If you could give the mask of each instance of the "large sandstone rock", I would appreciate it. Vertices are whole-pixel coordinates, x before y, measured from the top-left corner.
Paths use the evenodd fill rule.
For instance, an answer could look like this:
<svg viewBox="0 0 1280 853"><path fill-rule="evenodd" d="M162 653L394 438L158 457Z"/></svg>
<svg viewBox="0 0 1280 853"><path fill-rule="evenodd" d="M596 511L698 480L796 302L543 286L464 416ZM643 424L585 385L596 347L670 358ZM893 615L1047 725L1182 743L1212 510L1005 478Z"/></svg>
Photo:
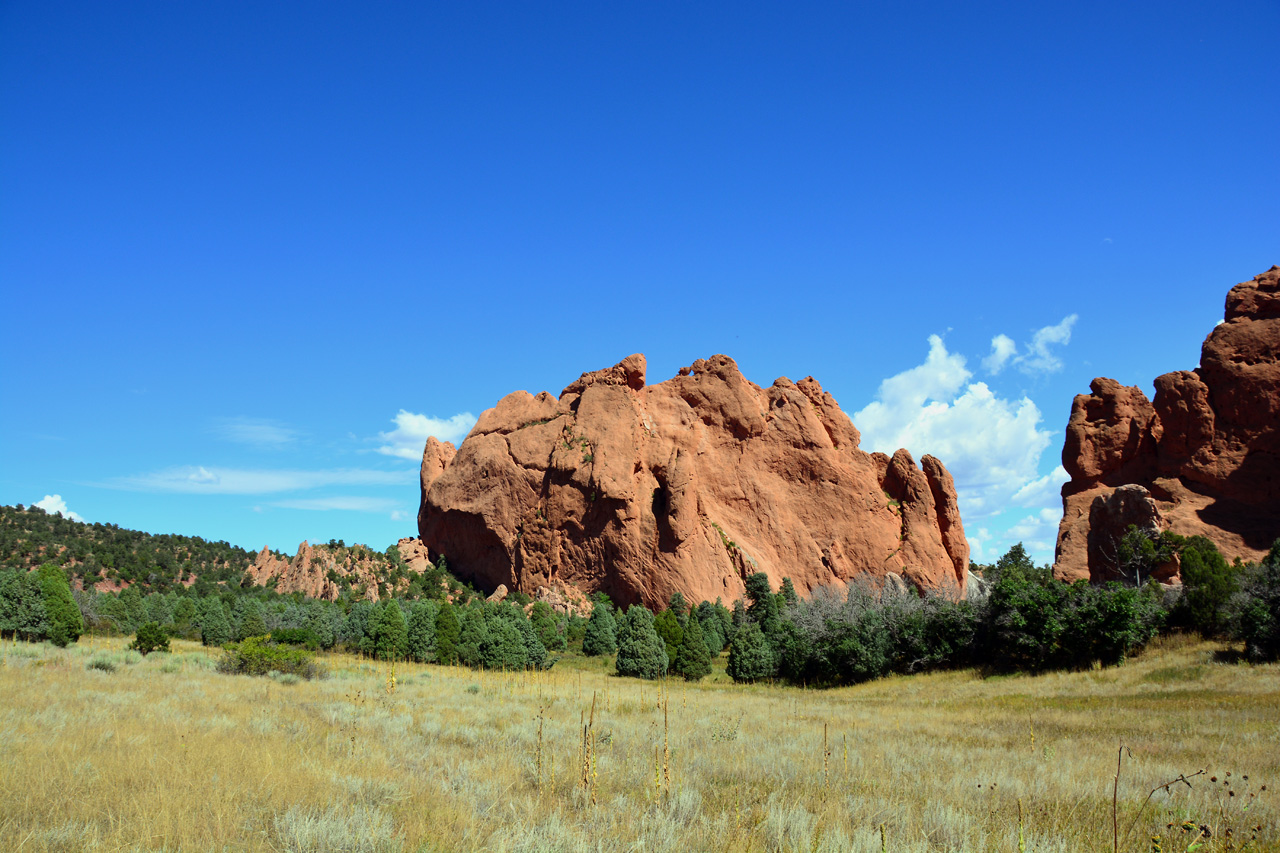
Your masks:
<svg viewBox="0 0 1280 853"><path fill-rule="evenodd" d="M606 592L616 602L662 606L675 590L694 601L741 597L745 574L763 570L776 585L789 576L800 593L865 577L881 583L892 572L918 588L964 592L968 571L968 549L950 475L940 461L925 455L920 468L904 449L892 457L860 451L858 430L812 377L795 383L783 377L766 390L744 379L733 360L722 355L698 361L665 383L645 385L645 357L635 354L609 369L585 373L557 396L516 391L485 412L440 474L435 471L448 452L429 442L424 454L420 538L434 556L444 553L453 572L489 591L501 586L535 595L539 588Z"/></svg>
<svg viewBox="0 0 1280 853"><path fill-rule="evenodd" d="M1075 397L1063 452L1063 463L1072 478L1063 488L1064 515L1058 535L1055 573L1064 580L1115 578L1115 540L1129 525L1211 538L1228 559L1260 560L1280 532L1280 267L1274 265L1269 271L1231 289L1227 297L1225 319L1204 341L1200 365L1195 371L1176 371L1156 378L1154 402L1140 391L1108 379L1094 379L1090 394ZM1117 491L1130 486L1143 493Z"/></svg>

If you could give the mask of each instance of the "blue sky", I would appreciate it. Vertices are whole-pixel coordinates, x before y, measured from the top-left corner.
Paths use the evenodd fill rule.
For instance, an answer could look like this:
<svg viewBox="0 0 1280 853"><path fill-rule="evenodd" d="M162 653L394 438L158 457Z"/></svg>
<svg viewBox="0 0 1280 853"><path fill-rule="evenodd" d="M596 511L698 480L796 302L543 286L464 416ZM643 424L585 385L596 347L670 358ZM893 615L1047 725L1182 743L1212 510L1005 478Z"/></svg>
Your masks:
<svg viewBox="0 0 1280 853"><path fill-rule="evenodd" d="M814 374L864 432L864 448L938 454L957 477L974 556L989 561L1019 538L1047 562L1060 509L1056 468L1072 398L1100 374L1148 388L1160 372L1193 368L1229 287L1280 262L1280 79L1269 60L1280 14L1275 2L798 4L60 3L0 3L0 332L7 347L0 377L0 503L57 502L85 519L292 551L303 538L386 545L415 532L416 461L427 432L456 440L479 413L512 389L557 391L581 373L644 351L653 382L700 357L728 353L757 384Z"/></svg>

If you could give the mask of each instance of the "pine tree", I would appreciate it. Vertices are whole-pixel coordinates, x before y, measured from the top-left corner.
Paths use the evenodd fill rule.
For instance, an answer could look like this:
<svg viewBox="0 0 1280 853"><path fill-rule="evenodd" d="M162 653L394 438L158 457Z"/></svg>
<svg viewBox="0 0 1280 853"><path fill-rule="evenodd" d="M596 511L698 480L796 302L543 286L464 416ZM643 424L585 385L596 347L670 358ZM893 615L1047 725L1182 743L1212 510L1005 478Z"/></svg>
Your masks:
<svg viewBox="0 0 1280 853"><path fill-rule="evenodd" d="M51 642L60 647L77 642L84 629L82 616L72 594L66 575L60 567L52 564L45 564L38 570L41 594L48 622L47 635Z"/></svg>
<svg viewBox="0 0 1280 853"><path fill-rule="evenodd" d="M420 600L413 605L408 622L408 657L416 662L425 663L435 662L437 653L437 620L439 605L434 600Z"/></svg>
<svg viewBox="0 0 1280 853"><path fill-rule="evenodd" d="M748 622L737 631L730 647L727 673L736 682L750 682L772 678L775 670L775 656L759 625L754 622Z"/></svg>
<svg viewBox="0 0 1280 853"><path fill-rule="evenodd" d="M448 665L458 664L458 643L460 639L461 628L455 606L446 601L441 607L436 620L436 655L439 662Z"/></svg>
<svg viewBox="0 0 1280 853"><path fill-rule="evenodd" d="M658 635L663 640L669 661L674 661L678 649L683 637L683 629L676 615L671 609L660 612L655 618L654 627Z"/></svg>
<svg viewBox="0 0 1280 853"><path fill-rule="evenodd" d="M697 681L711 673L711 654L704 640L700 622L695 616L688 620L672 669L689 681Z"/></svg>
<svg viewBox="0 0 1280 853"><path fill-rule="evenodd" d="M222 646L232 640L232 632L230 622L220 599L216 596L211 596L203 599L201 607L201 641L206 646Z"/></svg>
<svg viewBox="0 0 1280 853"><path fill-rule="evenodd" d="M375 653L378 658L384 660L397 660L404 659L408 651L408 632L405 618L398 602L390 598L383 605L377 618L378 629L375 644Z"/></svg>
<svg viewBox="0 0 1280 853"><path fill-rule="evenodd" d="M618 655L616 661L618 675L652 679L660 678L667 672L669 662L664 643L655 630L653 613L641 605L631 605L618 624Z"/></svg>
<svg viewBox="0 0 1280 853"><path fill-rule="evenodd" d="M238 642L251 637L263 636L269 633L266 625L261 602L254 598L246 596L242 596L236 600L235 613L235 635Z"/></svg>
<svg viewBox="0 0 1280 853"><path fill-rule="evenodd" d="M618 649L617 636L617 626L609 607L605 604L597 603L594 607L583 637L582 648L584 656L600 656L614 654Z"/></svg>

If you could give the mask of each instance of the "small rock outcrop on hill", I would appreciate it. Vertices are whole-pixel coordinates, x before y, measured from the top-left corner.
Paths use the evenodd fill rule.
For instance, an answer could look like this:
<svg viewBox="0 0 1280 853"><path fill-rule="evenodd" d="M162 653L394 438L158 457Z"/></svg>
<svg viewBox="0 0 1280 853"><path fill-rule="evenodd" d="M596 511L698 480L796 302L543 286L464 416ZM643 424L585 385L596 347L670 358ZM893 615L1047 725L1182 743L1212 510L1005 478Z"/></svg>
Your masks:
<svg viewBox="0 0 1280 853"><path fill-rule="evenodd" d="M345 588L353 589L369 600L377 601L380 597L380 583L385 591L390 564L387 557L364 546L311 545L304 540L292 560L285 560L264 547L246 572L254 585L265 586L274 581L276 590L285 594L297 592L311 598L335 601ZM397 545L408 570L420 574L431 566L426 558L426 550L417 539L401 539Z"/></svg>
<svg viewBox="0 0 1280 853"><path fill-rule="evenodd" d="M1063 488L1064 515L1059 531L1054 572L1064 580L1116 578L1117 541L1130 523L1152 531L1164 530L1210 538L1228 559L1260 560L1280 533L1280 266L1232 288L1226 299L1225 319L1204 341L1200 366L1193 371L1175 371L1156 378L1154 402L1140 390L1103 378L1093 380L1090 394L1075 397L1063 452L1063 464L1072 478Z"/></svg>
<svg viewBox="0 0 1280 853"><path fill-rule="evenodd" d="M765 390L745 379L732 359L722 355L697 361L666 382L645 385L645 357L634 354L611 368L585 373L557 396L516 391L483 414L460 448L429 439L423 458L419 536L433 555L445 554L454 573L491 592L501 585L533 595L539 588L605 592L616 602L662 606L676 590L692 601L739 598L745 574L763 570L776 585L789 576L800 593L865 577L879 583L896 573L918 588L964 593L968 572L968 550L951 477L940 461L925 455L920 468L904 449L890 456L859 450L859 432L813 377L794 382L782 377Z"/></svg>

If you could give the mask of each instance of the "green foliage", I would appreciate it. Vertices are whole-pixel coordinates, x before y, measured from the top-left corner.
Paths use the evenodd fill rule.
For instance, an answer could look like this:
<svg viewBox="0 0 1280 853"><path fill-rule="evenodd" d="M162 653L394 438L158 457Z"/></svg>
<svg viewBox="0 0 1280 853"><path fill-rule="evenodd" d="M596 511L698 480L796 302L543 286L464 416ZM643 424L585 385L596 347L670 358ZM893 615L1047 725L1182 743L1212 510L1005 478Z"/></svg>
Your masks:
<svg viewBox="0 0 1280 853"><path fill-rule="evenodd" d="M632 605L618 622L617 631L618 650L616 666L619 675L650 679L657 679L666 674L669 664L669 660L664 643L655 630L653 613L641 605Z"/></svg>
<svg viewBox="0 0 1280 853"><path fill-rule="evenodd" d="M170 649L168 636L159 623L149 622L140 626L133 642L127 647L131 650L136 651L144 656L152 652L157 651L168 653Z"/></svg>
<svg viewBox="0 0 1280 853"><path fill-rule="evenodd" d="M1171 561L1183 544L1183 538L1167 531L1156 534L1130 524L1116 546L1116 564L1118 573L1125 583L1135 586L1141 586L1146 583L1157 568Z"/></svg>
<svg viewBox="0 0 1280 853"><path fill-rule="evenodd" d="M60 566L45 564L38 571L39 585L47 620L47 637L55 646L64 647L77 641L84 629L82 617L71 591L67 577Z"/></svg>
<svg viewBox="0 0 1280 853"><path fill-rule="evenodd" d="M675 591L670 596L667 610L674 614L681 628L685 626L688 616L690 608L685 598L679 591Z"/></svg>
<svg viewBox="0 0 1280 853"><path fill-rule="evenodd" d="M654 623L654 627L659 637L663 640L669 661L674 661L684 633L679 620L673 611L668 609L663 611L656 616Z"/></svg>
<svg viewBox="0 0 1280 853"><path fill-rule="evenodd" d="M457 608L452 604L446 601L441 606L436 621L436 652L437 660L443 664L451 665L459 662L458 645L460 640L461 628L457 613Z"/></svg>
<svg viewBox="0 0 1280 853"><path fill-rule="evenodd" d="M672 671L690 681L697 681L711 673L711 654L704 641L700 623L697 618L689 618L683 633L682 640L672 665Z"/></svg>
<svg viewBox="0 0 1280 853"><path fill-rule="evenodd" d="M761 571L750 575L745 579L746 595L750 603L746 610L746 617L759 624L766 637L772 636L778 630L781 610L778 597L773 594L767 575Z"/></svg>
<svg viewBox="0 0 1280 853"><path fill-rule="evenodd" d="M311 653L294 647L274 643L267 636L249 638L238 643L226 644L222 659L218 662L218 671L230 674L265 675L273 672L290 673L309 680L324 676L324 671Z"/></svg>
<svg viewBox="0 0 1280 853"><path fill-rule="evenodd" d="M608 605L597 602L587 623L582 642L582 653L587 656L600 656L611 655L617 651L617 626Z"/></svg>
<svg viewBox="0 0 1280 853"><path fill-rule="evenodd" d="M778 594L783 608L798 605L799 598L790 577L785 577Z"/></svg>
<svg viewBox="0 0 1280 853"><path fill-rule="evenodd" d="M1246 657L1251 661L1264 662L1280 660L1280 538L1272 546L1268 555L1260 565L1252 567L1246 572L1240 585L1241 589L1234 603L1234 636L1244 643Z"/></svg>
<svg viewBox="0 0 1280 853"><path fill-rule="evenodd" d="M269 636L272 642L282 645L301 646L310 651L318 651L321 645L314 632L308 628L278 628L271 631Z"/></svg>
<svg viewBox="0 0 1280 853"><path fill-rule="evenodd" d="M422 663L434 662L437 657L437 619L440 607L435 600L422 600L415 603L411 609L407 629L408 657L412 660Z"/></svg>
<svg viewBox="0 0 1280 853"><path fill-rule="evenodd" d="M1206 636L1216 636L1224 633L1227 626L1229 603L1239 587L1239 572L1227 563L1212 541L1202 536L1194 536L1187 539L1181 551L1182 596L1175 609L1174 617L1175 621Z"/></svg>
<svg viewBox="0 0 1280 853"><path fill-rule="evenodd" d="M409 649L407 624L402 609L396 600L387 600L378 609L373 622L373 653L381 660L402 660L406 658Z"/></svg>
<svg viewBox="0 0 1280 853"><path fill-rule="evenodd" d="M206 646L222 646L232 640L232 629L224 607L220 599L216 597L204 598L201 605L200 620L201 642Z"/></svg>
<svg viewBox="0 0 1280 853"><path fill-rule="evenodd" d="M727 673L735 682L752 682L772 678L775 671L775 654L757 622L748 621L739 629L730 645Z"/></svg>
<svg viewBox="0 0 1280 853"><path fill-rule="evenodd" d="M235 634L236 640L243 640L249 637L265 636L268 632L263 613L261 602L255 598L246 596L237 597L234 609Z"/></svg>
<svg viewBox="0 0 1280 853"><path fill-rule="evenodd" d="M549 651L564 651L567 647L567 640L561 628L562 623L557 618L551 607L544 602L536 602L530 611L529 620L543 646Z"/></svg>

